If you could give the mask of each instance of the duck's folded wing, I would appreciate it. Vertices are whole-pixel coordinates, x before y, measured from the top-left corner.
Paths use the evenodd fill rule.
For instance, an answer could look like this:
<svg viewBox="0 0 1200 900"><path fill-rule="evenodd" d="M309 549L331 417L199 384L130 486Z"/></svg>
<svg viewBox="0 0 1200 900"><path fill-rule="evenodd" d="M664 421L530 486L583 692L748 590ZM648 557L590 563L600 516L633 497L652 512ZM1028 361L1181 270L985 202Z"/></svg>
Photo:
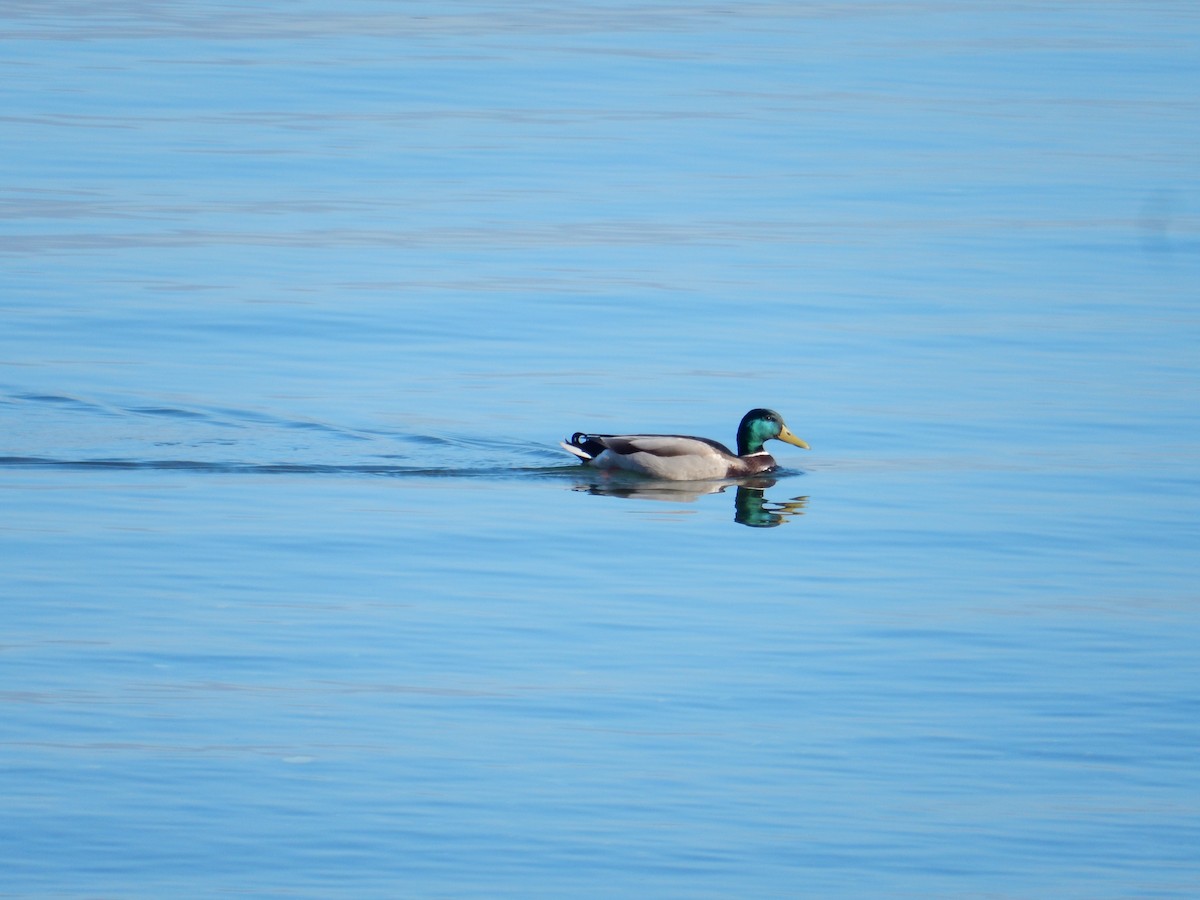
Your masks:
<svg viewBox="0 0 1200 900"><path fill-rule="evenodd" d="M591 438L603 445L606 449L623 456L638 453L645 453L662 458L685 456L711 456L715 453L728 455L729 451L717 442L695 437L676 435L596 435Z"/></svg>

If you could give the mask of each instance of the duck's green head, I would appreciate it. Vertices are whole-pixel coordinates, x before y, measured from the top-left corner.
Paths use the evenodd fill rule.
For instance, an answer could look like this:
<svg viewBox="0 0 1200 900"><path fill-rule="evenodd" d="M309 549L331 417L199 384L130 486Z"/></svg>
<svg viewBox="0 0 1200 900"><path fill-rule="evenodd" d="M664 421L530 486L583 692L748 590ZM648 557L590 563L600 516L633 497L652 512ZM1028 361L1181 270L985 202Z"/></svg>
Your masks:
<svg viewBox="0 0 1200 900"><path fill-rule="evenodd" d="M741 456L762 451L764 443L770 439L777 439L804 449L811 449L807 443L793 434L787 427L779 413L769 409L760 408L752 410L745 415L740 423L737 435L738 453Z"/></svg>

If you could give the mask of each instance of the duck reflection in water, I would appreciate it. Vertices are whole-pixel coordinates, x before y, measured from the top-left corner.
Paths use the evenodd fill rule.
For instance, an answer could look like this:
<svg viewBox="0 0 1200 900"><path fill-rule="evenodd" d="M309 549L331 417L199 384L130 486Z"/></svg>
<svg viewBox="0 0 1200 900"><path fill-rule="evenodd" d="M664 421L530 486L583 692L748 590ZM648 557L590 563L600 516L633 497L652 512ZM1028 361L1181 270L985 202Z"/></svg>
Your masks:
<svg viewBox="0 0 1200 900"><path fill-rule="evenodd" d="M808 496L794 497L785 501L773 501L766 498L765 491L778 483L776 478L761 476L718 482L652 480L615 473L605 473L603 477L579 485L574 489L596 495L666 502L694 502L704 495L722 493L732 486L736 488L734 500L734 519L737 523L751 527L775 527L795 516L803 515Z"/></svg>

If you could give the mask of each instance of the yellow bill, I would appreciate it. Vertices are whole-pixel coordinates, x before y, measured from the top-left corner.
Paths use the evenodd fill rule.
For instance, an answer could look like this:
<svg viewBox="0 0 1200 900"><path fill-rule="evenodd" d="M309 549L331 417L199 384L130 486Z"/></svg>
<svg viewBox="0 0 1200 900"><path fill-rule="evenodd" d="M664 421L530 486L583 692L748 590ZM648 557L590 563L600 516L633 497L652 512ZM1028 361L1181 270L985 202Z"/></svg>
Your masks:
<svg viewBox="0 0 1200 900"><path fill-rule="evenodd" d="M778 439L785 442L804 449L811 449L808 443L798 437L785 426L782 426Z"/></svg>

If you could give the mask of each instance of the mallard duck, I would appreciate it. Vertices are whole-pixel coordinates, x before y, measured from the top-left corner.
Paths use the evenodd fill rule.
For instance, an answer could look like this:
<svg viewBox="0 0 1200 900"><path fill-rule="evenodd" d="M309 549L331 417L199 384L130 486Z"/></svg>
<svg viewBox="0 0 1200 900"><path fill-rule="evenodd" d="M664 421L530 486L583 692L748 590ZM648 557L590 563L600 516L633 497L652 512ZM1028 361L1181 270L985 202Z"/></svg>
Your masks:
<svg viewBox="0 0 1200 900"><path fill-rule="evenodd" d="M779 413L768 409L759 408L750 411L742 419L737 432L737 455L733 454L722 444L705 438L677 435L632 434L620 435L601 435L578 432L561 445L584 463L602 469L623 469L665 480L682 481L718 479L748 476L773 470L778 464L763 447L768 439L777 439L801 448L810 449L807 443L794 435L787 427Z"/></svg>

